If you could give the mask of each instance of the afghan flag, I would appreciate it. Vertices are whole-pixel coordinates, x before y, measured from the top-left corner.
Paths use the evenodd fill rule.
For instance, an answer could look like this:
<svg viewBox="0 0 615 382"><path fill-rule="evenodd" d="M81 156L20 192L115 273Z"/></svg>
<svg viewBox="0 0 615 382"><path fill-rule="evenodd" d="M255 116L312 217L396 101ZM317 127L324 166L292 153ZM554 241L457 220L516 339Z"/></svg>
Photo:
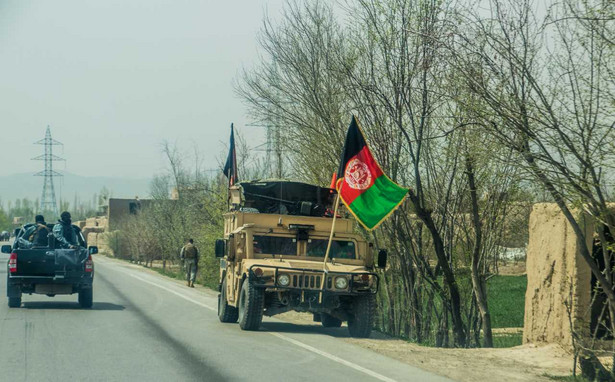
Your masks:
<svg viewBox="0 0 615 382"><path fill-rule="evenodd" d="M229 186L234 185L238 180L237 162L236 155L234 135L234 127L231 123L231 127L230 144L229 151L225 165L223 171L229 181Z"/></svg>
<svg viewBox="0 0 615 382"><path fill-rule="evenodd" d="M336 188L343 203L361 224L368 230L373 230L387 218L404 200L409 190L394 183L382 170L370 152L355 116L353 115L347 134L345 143L337 176Z"/></svg>

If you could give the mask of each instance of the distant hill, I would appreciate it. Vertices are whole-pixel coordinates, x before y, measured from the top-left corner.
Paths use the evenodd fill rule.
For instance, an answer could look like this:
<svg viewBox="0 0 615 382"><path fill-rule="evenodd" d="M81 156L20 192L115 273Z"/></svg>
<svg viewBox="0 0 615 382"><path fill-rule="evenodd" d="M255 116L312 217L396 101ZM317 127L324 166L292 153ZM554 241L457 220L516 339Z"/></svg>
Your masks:
<svg viewBox="0 0 615 382"><path fill-rule="evenodd" d="M63 177L55 178L55 186L56 196L65 200L72 204L76 195L82 201L87 201L92 199L95 194L99 194L101 189L105 187L110 190L113 197L126 198L132 198L136 196L147 198L149 194L150 179L142 178L96 177L83 176L67 173L63 173ZM7 201L25 197L33 200L41 197L43 182L43 178L34 176L30 173L23 173L4 176L0 176L0 200L6 205Z"/></svg>

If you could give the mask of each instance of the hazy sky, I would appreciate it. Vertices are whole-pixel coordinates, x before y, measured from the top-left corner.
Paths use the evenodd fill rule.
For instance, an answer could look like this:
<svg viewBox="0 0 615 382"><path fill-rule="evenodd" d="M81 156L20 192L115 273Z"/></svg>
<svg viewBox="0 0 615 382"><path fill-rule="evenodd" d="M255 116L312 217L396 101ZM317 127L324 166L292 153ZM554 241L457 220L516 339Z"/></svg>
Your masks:
<svg viewBox="0 0 615 382"><path fill-rule="evenodd" d="M242 67L251 67L258 55L256 36L265 13L275 17L280 14L284 0L242 0L238 1L204 0L42 0L36 1L0 0L0 153L0 175L39 171L43 163L28 160L42 153L42 147L31 143L43 138L47 124L51 126L53 137L66 145L57 153L67 159L66 165L59 163L59 169L81 175L148 177L160 170L164 163L160 150L162 140L176 142L190 152L196 143L202 156L208 160L206 167L216 167L216 161L228 140L230 122L248 134L255 146L264 136L258 127L244 127L249 121L245 107L234 94L232 83Z"/></svg>

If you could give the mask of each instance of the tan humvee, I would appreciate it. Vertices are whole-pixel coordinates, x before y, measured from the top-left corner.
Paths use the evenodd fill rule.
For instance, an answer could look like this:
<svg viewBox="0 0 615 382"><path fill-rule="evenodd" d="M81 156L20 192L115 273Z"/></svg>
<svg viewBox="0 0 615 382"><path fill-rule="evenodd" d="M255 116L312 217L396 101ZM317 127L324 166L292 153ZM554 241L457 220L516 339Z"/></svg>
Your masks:
<svg viewBox="0 0 615 382"><path fill-rule="evenodd" d="M221 322L238 322L243 330L259 330L263 315L270 316L291 310L314 313L314 321L320 321L324 327L340 327L343 321L347 321L350 334L354 337L369 337L373 323L375 293L377 292L379 279L374 270L373 246L354 232L354 221L338 217L327 266L323 262L332 226L331 206L336 196L334 190L295 182L268 181L260 182L241 182L230 188L230 211L225 214L225 237L216 242L216 256L221 258L218 313ZM382 251L378 255L378 265L384 267L386 263L386 252Z"/></svg>

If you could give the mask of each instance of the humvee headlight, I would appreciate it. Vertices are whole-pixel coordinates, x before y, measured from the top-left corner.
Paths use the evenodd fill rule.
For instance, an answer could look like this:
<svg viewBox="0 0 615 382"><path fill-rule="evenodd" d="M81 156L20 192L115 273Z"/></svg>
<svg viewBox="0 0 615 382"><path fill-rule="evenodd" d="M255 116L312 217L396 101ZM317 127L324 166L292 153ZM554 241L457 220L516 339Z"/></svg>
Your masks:
<svg viewBox="0 0 615 382"><path fill-rule="evenodd" d="M344 277L339 277L335 278L335 287L338 289L346 289L348 285L348 280Z"/></svg>
<svg viewBox="0 0 615 382"><path fill-rule="evenodd" d="M290 279L289 275L283 274L282 274L278 276L278 280L277 280L279 285L282 286L286 287L287 286L290 284Z"/></svg>

